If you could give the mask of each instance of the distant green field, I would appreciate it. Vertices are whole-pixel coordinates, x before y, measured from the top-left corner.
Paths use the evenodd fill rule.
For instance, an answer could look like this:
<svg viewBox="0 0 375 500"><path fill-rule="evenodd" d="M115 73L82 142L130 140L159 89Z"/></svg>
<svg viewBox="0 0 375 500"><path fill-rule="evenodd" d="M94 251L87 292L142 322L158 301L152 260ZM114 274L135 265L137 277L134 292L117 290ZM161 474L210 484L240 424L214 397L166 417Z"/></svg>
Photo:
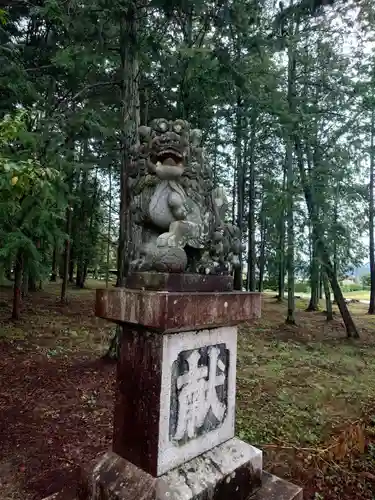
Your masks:
<svg viewBox="0 0 375 500"><path fill-rule="evenodd" d="M362 290L364 291L357 291L349 292L345 292L344 295L347 298L351 298L361 300L369 300L370 298L370 291L366 290Z"/></svg>
<svg viewBox="0 0 375 500"><path fill-rule="evenodd" d="M360 290L362 291L343 292L345 298L351 299L364 300L368 300L369 302L370 296L370 291L366 290ZM307 297L306 298L310 296L310 294L306 293L300 293L296 292L295 295L301 296L303 298ZM264 293L268 295L276 295L276 291L265 290Z"/></svg>

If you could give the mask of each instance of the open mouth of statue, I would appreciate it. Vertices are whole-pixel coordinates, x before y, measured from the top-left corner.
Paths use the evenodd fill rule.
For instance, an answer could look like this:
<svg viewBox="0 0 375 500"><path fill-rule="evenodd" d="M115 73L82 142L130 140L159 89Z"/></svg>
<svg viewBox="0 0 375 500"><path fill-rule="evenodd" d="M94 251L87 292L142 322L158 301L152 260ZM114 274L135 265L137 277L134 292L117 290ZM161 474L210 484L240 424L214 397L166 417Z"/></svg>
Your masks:
<svg viewBox="0 0 375 500"><path fill-rule="evenodd" d="M157 154L155 160L156 158L156 164L160 163L164 165L170 165L174 166L179 164L181 163L183 159L183 155L178 151L174 149L165 149Z"/></svg>

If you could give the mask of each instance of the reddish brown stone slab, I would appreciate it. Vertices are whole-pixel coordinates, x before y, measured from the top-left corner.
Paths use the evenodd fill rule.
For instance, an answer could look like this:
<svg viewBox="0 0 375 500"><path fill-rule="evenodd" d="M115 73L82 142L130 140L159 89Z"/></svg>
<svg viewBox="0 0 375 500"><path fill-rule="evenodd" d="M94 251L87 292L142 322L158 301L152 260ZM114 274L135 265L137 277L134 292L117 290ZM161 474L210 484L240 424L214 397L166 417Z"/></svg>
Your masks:
<svg viewBox="0 0 375 500"><path fill-rule="evenodd" d="M45 498L42 500L79 500L78 494L75 490L75 488L70 488L68 487Z"/></svg>
<svg viewBox="0 0 375 500"><path fill-rule="evenodd" d="M117 454L127 459L153 476L157 475L160 404L162 351L163 337L155 332L148 332L126 325L122 335L119 361L117 365L117 383L114 424L113 449Z"/></svg>
<svg viewBox="0 0 375 500"><path fill-rule="evenodd" d="M262 479L262 488L256 493L251 498L251 500L303 500L303 492L302 488L269 473L263 472Z"/></svg>
<svg viewBox="0 0 375 500"><path fill-rule="evenodd" d="M153 291L133 290L123 288L97 290L95 314L105 319L119 323L127 323L144 326L165 333L230 325L234 325L260 317L261 311L261 294L244 292L206 293Z"/></svg>
<svg viewBox="0 0 375 500"><path fill-rule="evenodd" d="M188 273L172 273L150 272L136 272L131 274L127 277L126 284L126 288L144 290L160 290L174 292L227 292L233 290L233 276L207 275Z"/></svg>

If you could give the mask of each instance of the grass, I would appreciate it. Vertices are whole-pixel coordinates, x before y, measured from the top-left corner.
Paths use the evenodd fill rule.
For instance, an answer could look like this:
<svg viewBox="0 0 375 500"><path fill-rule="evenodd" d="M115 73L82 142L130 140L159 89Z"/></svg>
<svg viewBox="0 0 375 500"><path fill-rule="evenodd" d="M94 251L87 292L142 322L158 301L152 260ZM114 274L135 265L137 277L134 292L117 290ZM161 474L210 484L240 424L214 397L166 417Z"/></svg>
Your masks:
<svg viewBox="0 0 375 500"><path fill-rule="evenodd" d="M370 291L366 290L362 290L360 291L356 291L343 293L346 298L351 298L361 300L365 300L369 301L370 299Z"/></svg>
<svg viewBox="0 0 375 500"><path fill-rule="evenodd" d="M366 344L351 342L345 338L342 326L337 320L330 325L326 323L321 313L304 313L305 303L299 300L298 326L288 328L284 325L281 307L266 297L263 309L263 318L254 325L242 327L239 337L237 430L241 437L254 443L261 444L281 440L302 446L315 445L323 440L335 426L359 417L375 400L375 318L366 316L364 307L360 305L351 308L359 324L366 333Z"/></svg>
<svg viewBox="0 0 375 500"><path fill-rule="evenodd" d="M375 413L375 316L367 315L367 305L354 303L349 306L362 337L356 342L346 338L344 328L336 307L335 321L327 323L322 312L306 313L307 299L297 299L296 326L285 326L286 306L275 301L271 294L264 294L262 308L262 318L250 325L242 325L239 330L238 349L236 434L242 439L264 448L267 467L272 468L279 459L275 458L274 448L292 449L294 454L283 457L283 463L291 466L296 459L295 452L302 449L318 449L330 442L340 429L349 427L363 418L370 420ZM89 353L95 358L106 347L112 326L108 323L93 317L94 289L104 287L106 283L90 280L87 289L80 290L69 288L69 304L61 308L57 307L60 290L60 284L47 284L44 291L31 295L20 322L13 323L0 318L0 340L9 339L16 349L23 349L26 341L33 345L33 351L54 359L85 356ZM2 300L8 300L10 311L11 290L7 290ZM298 476L288 469L288 474L298 482ZM341 495L342 499L358 497ZM353 297L356 292L351 292L345 297ZM375 460L371 459L371 467L375 466ZM323 496L330 499L337 496ZM362 494L362 498L372 498Z"/></svg>

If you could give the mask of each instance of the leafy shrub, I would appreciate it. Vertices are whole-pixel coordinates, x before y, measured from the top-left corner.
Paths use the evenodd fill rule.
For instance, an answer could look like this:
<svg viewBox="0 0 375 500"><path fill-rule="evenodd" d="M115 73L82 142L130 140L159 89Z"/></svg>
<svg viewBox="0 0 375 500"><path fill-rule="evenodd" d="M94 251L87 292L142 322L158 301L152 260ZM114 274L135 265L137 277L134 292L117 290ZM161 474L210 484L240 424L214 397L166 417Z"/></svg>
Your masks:
<svg viewBox="0 0 375 500"><path fill-rule="evenodd" d="M310 293L310 284L307 282L299 282L295 283L295 293Z"/></svg>
<svg viewBox="0 0 375 500"><path fill-rule="evenodd" d="M362 285L355 283L351 283L353 284L345 284L341 286L341 288L344 293L347 292L352 292L361 291L364 289Z"/></svg>
<svg viewBox="0 0 375 500"><path fill-rule="evenodd" d="M364 288L362 289L366 289L366 287L370 287L371 279L370 273L365 275L361 277L361 282Z"/></svg>

